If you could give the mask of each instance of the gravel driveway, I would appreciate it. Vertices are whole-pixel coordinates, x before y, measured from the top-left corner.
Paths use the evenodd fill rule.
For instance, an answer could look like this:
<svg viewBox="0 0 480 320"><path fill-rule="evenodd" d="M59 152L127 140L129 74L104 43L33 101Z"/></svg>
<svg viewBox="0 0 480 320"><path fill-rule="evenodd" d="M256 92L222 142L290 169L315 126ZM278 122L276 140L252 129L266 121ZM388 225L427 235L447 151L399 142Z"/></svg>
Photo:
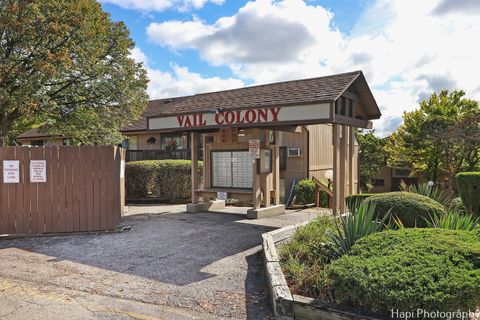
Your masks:
<svg viewBox="0 0 480 320"><path fill-rule="evenodd" d="M245 220L244 209L233 209L228 213L211 213L189 214L183 212L184 206L148 206L130 207L129 215L123 218L122 224L132 226L131 230L119 233L60 236L0 241L0 319L7 319L233 319L273 319L264 282L263 267L260 250L261 234L275 228L314 218L318 213L291 213L274 218L255 220Z"/></svg>

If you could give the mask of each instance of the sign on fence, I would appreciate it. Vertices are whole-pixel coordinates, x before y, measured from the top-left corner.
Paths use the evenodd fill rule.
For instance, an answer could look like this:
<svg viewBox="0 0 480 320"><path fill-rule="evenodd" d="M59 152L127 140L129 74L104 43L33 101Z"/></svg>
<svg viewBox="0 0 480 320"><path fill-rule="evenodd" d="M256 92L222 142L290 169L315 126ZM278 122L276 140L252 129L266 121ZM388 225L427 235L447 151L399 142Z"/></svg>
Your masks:
<svg viewBox="0 0 480 320"><path fill-rule="evenodd" d="M46 164L46 160L31 160L30 163L30 182L35 183L47 182Z"/></svg>
<svg viewBox="0 0 480 320"><path fill-rule="evenodd" d="M4 160L3 163L3 182L6 183L19 183L20 181L20 176L19 161L17 160Z"/></svg>

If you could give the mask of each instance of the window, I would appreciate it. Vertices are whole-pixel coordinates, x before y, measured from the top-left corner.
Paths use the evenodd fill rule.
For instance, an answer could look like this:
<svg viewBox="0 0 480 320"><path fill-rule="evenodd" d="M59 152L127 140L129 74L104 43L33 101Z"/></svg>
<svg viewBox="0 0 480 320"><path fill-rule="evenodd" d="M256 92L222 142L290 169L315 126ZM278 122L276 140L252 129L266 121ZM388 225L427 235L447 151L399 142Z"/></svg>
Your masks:
<svg viewBox="0 0 480 320"><path fill-rule="evenodd" d="M32 146L44 146L44 141L42 140L32 140L31 143Z"/></svg>
<svg viewBox="0 0 480 320"><path fill-rule="evenodd" d="M406 177L410 176L411 173L411 169L407 168L397 168L395 169L394 170L394 176L399 177Z"/></svg>
<svg viewBox="0 0 480 320"><path fill-rule="evenodd" d="M385 180L383 179L373 179L372 181L372 185L375 186L381 187L385 186Z"/></svg>
<svg viewBox="0 0 480 320"><path fill-rule="evenodd" d="M121 142L121 147L126 149L129 150L137 150L137 136L129 136Z"/></svg>
<svg viewBox="0 0 480 320"><path fill-rule="evenodd" d="M174 133L170 134L161 134L161 150L165 150L166 146L172 143L176 143L177 149L189 149L188 146L188 137L186 134L178 133L180 134Z"/></svg>

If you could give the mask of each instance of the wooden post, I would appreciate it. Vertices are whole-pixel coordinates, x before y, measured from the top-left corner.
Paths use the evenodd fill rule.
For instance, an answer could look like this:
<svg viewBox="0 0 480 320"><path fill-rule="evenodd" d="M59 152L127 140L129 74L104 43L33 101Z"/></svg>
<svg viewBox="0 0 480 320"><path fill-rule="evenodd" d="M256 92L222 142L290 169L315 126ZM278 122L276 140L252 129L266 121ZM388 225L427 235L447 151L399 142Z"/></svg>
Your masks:
<svg viewBox="0 0 480 320"><path fill-rule="evenodd" d="M336 215L339 208L339 198L340 200L339 189L340 184L339 181L339 172L338 170L340 158L340 149L339 151L340 143L340 125L336 124L333 124L333 197L332 210L334 215Z"/></svg>
<svg viewBox="0 0 480 320"><path fill-rule="evenodd" d="M198 170L198 145L199 139L198 135L200 135L196 132L192 132L191 135L191 173L192 203L194 204L198 202L198 197L197 199L196 191L198 188L199 183Z"/></svg>
<svg viewBox="0 0 480 320"><path fill-rule="evenodd" d="M348 126L342 125L341 141L340 152L340 177L339 182L340 190L340 205L339 205L341 213L345 213L345 208L346 184L347 178L346 176L347 170L346 170L348 158L347 159L348 152L347 154L348 136Z"/></svg>
<svg viewBox="0 0 480 320"><path fill-rule="evenodd" d="M279 205L280 203L280 150L279 146L280 140L280 132L276 129L274 133L275 137L274 157L273 161L274 171L274 175L275 201L275 205Z"/></svg>
<svg viewBox="0 0 480 320"><path fill-rule="evenodd" d="M355 128L351 126L349 128L349 181L349 195L353 195L355 192L354 185L355 181L354 176L354 168L355 148Z"/></svg>

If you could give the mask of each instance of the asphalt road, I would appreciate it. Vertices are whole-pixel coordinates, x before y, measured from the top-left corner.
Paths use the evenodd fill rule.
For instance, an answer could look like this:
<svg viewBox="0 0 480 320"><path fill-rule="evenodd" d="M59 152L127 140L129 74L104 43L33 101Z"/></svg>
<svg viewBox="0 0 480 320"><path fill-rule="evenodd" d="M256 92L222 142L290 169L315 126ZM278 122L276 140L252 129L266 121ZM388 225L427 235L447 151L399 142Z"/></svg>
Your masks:
<svg viewBox="0 0 480 320"><path fill-rule="evenodd" d="M315 213L291 213L275 218L256 220L244 220L245 216L231 213L208 213L192 214L182 213L184 206L148 206L130 208L130 215L123 219L122 224L132 226L132 230L118 233L59 236L0 241L0 319L229 319L273 319L264 280L264 273L260 250L261 234L275 228L316 217ZM244 208L229 211L245 212Z"/></svg>

